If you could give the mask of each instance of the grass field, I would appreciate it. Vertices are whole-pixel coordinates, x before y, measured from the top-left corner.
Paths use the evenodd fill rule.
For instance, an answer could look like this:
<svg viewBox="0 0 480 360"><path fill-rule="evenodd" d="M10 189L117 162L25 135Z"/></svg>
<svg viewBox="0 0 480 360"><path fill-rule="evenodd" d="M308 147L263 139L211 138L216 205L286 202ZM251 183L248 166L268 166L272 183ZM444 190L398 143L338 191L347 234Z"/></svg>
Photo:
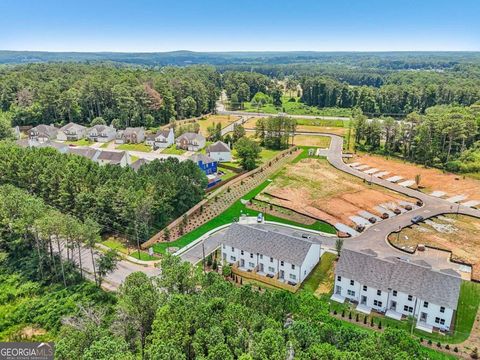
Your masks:
<svg viewBox="0 0 480 360"><path fill-rule="evenodd" d="M67 145L84 146L88 146L92 144L93 142L87 139L81 139L77 141L65 141L64 144Z"/></svg>
<svg viewBox="0 0 480 360"><path fill-rule="evenodd" d="M249 209L238 199L234 204L218 216L175 241L167 243L157 243L153 245L155 253L163 254L168 247L183 247L200 237L209 231L223 225L230 223L242 214L246 214L249 216L255 216L260 212L255 210ZM292 221L267 214L264 214L265 219L269 221L273 221L328 233L335 234L336 232L335 228L329 224L321 221L317 221L311 225L300 224ZM257 195L271 183L267 180L241 198L247 200L254 198ZM271 178L275 178L274 174Z"/></svg>
<svg viewBox="0 0 480 360"><path fill-rule="evenodd" d="M331 291L333 287L334 279L333 264L337 256L334 254L326 252L322 256L319 263L316 266L311 272L302 284L301 289L314 294L319 294L332 292Z"/></svg>
<svg viewBox="0 0 480 360"><path fill-rule="evenodd" d="M319 108L306 105L298 101L297 97L297 101L293 102L289 101L290 97L286 96L282 96L282 106L276 107L272 104L266 104L259 108L251 106L253 105L249 102L245 102L243 111L252 112L256 112L276 114L283 112L293 115L303 115L326 116L330 116L347 117L351 116L351 109L345 108Z"/></svg>
<svg viewBox="0 0 480 360"><path fill-rule="evenodd" d="M108 238L108 239L100 243L112 249L114 249L123 254L128 255L132 257L140 260L147 261L157 260L160 259L156 256L151 256L147 253L143 251L140 251L140 254L137 250L131 249L129 250L122 242L117 239L112 238Z"/></svg>
<svg viewBox="0 0 480 360"><path fill-rule="evenodd" d="M307 146L323 148L329 148L331 140L330 137L324 136L302 135L296 135L294 138L294 144L298 146Z"/></svg>
<svg viewBox="0 0 480 360"><path fill-rule="evenodd" d="M100 148L105 149L109 147L109 145L114 141L110 141L110 142L103 143L100 147Z"/></svg>
<svg viewBox="0 0 480 360"><path fill-rule="evenodd" d="M200 127L200 132L203 136L208 137L208 133L207 129L214 124L222 123L221 124L222 129L223 128L228 125L239 119L239 117L234 115L212 115L208 116L204 119L198 120L198 123Z"/></svg>
<svg viewBox="0 0 480 360"><path fill-rule="evenodd" d="M149 146L142 143L143 144L121 144L116 147L117 150L138 151L143 152L151 152L152 150L153 149Z"/></svg>
<svg viewBox="0 0 480 360"><path fill-rule="evenodd" d="M182 155L187 151L182 149L177 149L175 145L173 145L167 148L162 151L163 154L180 155Z"/></svg>

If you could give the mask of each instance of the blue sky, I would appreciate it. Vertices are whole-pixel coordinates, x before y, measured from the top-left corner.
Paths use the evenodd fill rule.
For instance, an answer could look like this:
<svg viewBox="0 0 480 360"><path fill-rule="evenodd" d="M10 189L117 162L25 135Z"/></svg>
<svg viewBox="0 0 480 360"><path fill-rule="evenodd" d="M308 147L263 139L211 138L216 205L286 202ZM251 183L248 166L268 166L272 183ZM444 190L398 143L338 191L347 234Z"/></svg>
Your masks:
<svg viewBox="0 0 480 360"><path fill-rule="evenodd" d="M220 1L206 0L171 1L158 0L0 0L0 49L17 50L78 51L169 51L173 50L220 51L249 50L253 51L284 50L347 51L430 50L469 50L480 51L480 0L287 0L224 0Z"/></svg>

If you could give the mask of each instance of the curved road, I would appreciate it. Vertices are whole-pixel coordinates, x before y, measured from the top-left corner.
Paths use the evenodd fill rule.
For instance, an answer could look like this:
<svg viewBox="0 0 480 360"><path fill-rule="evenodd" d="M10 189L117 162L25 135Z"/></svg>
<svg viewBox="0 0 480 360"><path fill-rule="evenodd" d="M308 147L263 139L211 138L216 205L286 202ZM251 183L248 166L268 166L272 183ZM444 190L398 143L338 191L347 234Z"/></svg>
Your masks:
<svg viewBox="0 0 480 360"><path fill-rule="evenodd" d="M387 242L387 236L393 232L410 225L412 217L422 215L425 219L447 213L457 213L480 218L480 210L452 203L440 198L434 197L420 192L364 173L354 169L344 163L343 158L343 138L333 134L307 132L306 135L320 135L330 137L331 141L330 148L323 151L331 165L339 170L410 197L419 199L423 202L423 206L418 208L376 223L370 226L362 233L354 237L344 239L344 247L357 250L372 249L381 257L398 256L409 258L415 257L428 261L435 268L440 269L448 267L458 269L458 265L451 263L446 258L430 257L427 252L410 255L393 247ZM212 235L183 253L181 257L185 260L195 263L202 259L202 253L209 254L219 246L226 230L225 229ZM279 224L257 225L294 236L300 236L302 232L308 232L307 228L303 231L286 227ZM312 240L320 242L327 248L334 249L337 238L312 234Z"/></svg>

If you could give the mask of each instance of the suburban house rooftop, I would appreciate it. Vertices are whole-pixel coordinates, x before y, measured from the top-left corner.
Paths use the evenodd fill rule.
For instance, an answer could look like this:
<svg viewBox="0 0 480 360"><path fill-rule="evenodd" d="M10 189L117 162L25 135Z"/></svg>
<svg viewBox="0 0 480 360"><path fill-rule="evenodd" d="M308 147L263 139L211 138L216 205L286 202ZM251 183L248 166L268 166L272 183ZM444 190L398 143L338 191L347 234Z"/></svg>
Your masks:
<svg viewBox="0 0 480 360"><path fill-rule="evenodd" d="M424 261L411 261L395 257L381 258L371 249L356 251L343 248L336 269L336 275L357 281L364 285L385 291L396 290L436 304L456 309L462 280L459 274L450 269L446 269L438 271L432 269L430 265Z"/></svg>
<svg viewBox="0 0 480 360"><path fill-rule="evenodd" d="M102 150L104 151L101 151L98 157L98 160L102 160L109 161L113 164L120 163L124 156L125 156L125 152L123 151L119 152L115 151L108 151Z"/></svg>
<svg viewBox="0 0 480 360"><path fill-rule="evenodd" d="M188 140L188 141L199 140L203 139L204 138L203 135L202 135L198 133L194 133L188 132L179 136L177 140L180 140L184 138Z"/></svg>
<svg viewBox="0 0 480 360"><path fill-rule="evenodd" d="M218 141L212 144L207 147L207 152L229 152L230 150L229 146L225 143L221 141Z"/></svg>
<svg viewBox="0 0 480 360"><path fill-rule="evenodd" d="M204 154L198 153L196 153L189 157L189 159L196 163L201 161L205 164L215 162L217 161L208 156Z"/></svg>
<svg viewBox="0 0 480 360"><path fill-rule="evenodd" d="M305 239L290 236L272 231L265 230L242 224L234 223L229 228L222 241L224 245L236 248L255 254L259 254L270 257L300 266L302 265L313 243Z"/></svg>

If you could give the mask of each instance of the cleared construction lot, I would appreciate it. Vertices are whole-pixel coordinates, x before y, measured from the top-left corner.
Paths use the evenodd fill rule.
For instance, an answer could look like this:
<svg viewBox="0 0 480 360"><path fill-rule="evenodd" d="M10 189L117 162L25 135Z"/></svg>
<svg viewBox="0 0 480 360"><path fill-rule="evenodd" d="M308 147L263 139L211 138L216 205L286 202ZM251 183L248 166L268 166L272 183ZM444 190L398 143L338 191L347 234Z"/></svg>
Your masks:
<svg viewBox="0 0 480 360"><path fill-rule="evenodd" d="M480 219L467 216L451 214L445 215L427 220L423 223L403 229L400 234L392 233L389 237L390 243L401 249L409 251L415 250L418 244L426 245L452 252L452 260L468 264L472 266L472 279L480 281L480 235Z"/></svg>
<svg viewBox="0 0 480 360"><path fill-rule="evenodd" d="M284 207L320 220L326 221L332 224L342 223L353 228L360 223L368 224L368 217L374 217L378 219L384 212L388 212L396 208L402 208L402 212L406 210L398 204L415 203L415 201L399 194L377 186L365 183L360 179L337 170L330 165L325 159L307 158L295 163L289 164L276 176L274 180L257 198Z"/></svg>

